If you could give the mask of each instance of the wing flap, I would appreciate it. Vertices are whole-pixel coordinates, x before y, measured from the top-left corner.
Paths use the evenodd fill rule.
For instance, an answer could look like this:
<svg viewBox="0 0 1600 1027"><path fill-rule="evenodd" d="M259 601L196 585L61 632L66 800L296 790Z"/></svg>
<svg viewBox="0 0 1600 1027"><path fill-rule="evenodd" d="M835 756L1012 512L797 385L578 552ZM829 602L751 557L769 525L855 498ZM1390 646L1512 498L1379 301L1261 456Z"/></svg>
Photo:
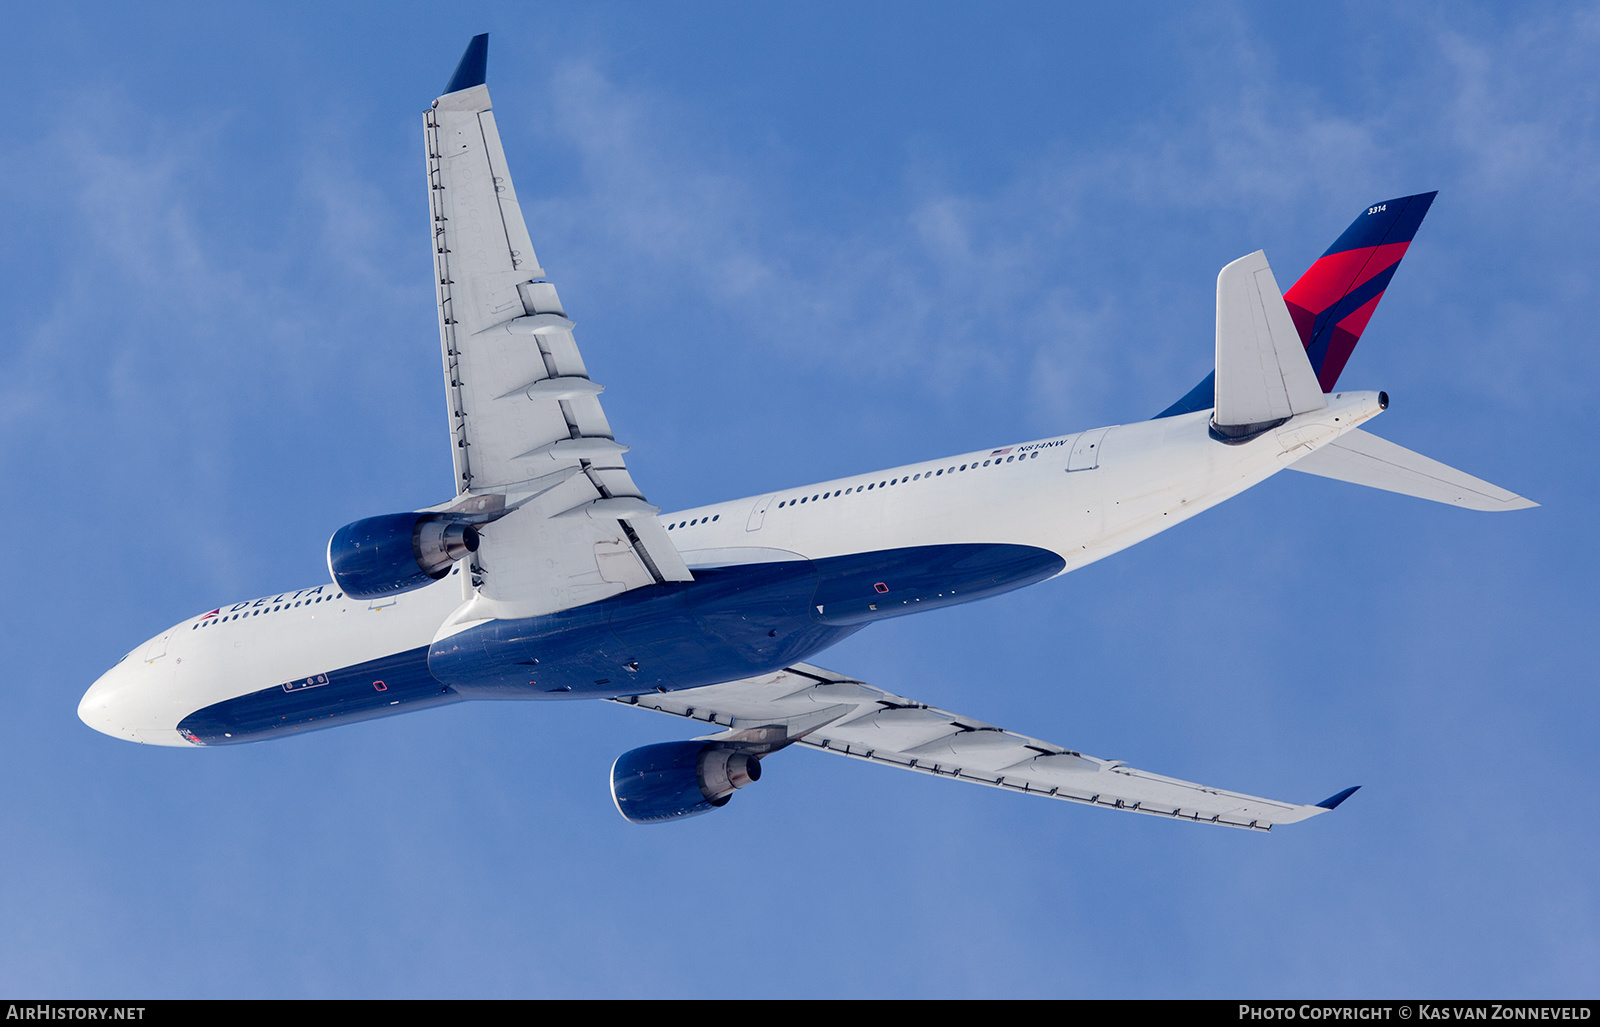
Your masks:
<svg viewBox="0 0 1600 1027"><path fill-rule="evenodd" d="M635 548L646 558L661 581L692 581L693 576L675 544L665 529L655 517L629 522Z"/></svg>
<svg viewBox="0 0 1600 1027"><path fill-rule="evenodd" d="M774 674L688 690L623 698L614 701L721 726L725 731L703 737L736 743L748 741L754 751L768 751L794 743L856 759L1018 792L1108 808L1245 829L1266 830L1323 813L1330 807L1282 802L1214 788L1131 768L919 703L814 666L799 664Z"/></svg>

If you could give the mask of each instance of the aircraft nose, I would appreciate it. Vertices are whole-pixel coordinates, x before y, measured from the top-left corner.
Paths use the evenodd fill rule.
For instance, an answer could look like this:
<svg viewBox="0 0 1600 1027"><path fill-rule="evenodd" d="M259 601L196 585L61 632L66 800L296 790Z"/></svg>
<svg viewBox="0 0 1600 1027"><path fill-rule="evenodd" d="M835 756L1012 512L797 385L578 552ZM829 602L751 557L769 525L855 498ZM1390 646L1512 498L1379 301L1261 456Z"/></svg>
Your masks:
<svg viewBox="0 0 1600 1027"><path fill-rule="evenodd" d="M115 737L123 736L118 730L117 701L120 694L129 684L124 668L120 664L108 671L95 681L85 693L78 704L78 715L85 724L93 729Z"/></svg>
<svg viewBox="0 0 1600 1027"><path fill-rule="evenodd" d="M170 672L165 659L146 664L135 652L97 679L84 694L78 706L78 716L90 728L115 738L144 743L177 746L192 744L176 731L176 719L170 709L172 697L164 694L163 683L170 683Z"/></svg>

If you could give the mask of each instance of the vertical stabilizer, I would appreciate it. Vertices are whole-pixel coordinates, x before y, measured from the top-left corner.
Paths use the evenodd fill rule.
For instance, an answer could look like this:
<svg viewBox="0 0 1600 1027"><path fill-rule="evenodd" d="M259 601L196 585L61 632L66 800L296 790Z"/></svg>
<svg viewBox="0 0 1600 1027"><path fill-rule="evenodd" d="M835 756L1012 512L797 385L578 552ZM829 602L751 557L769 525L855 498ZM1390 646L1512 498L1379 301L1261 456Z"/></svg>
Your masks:
<svg viewBox="0 0 1600 1027"><path fill-rule="evenodd" d="M1248 439L1294 415L1326 407L1326 401L1302 345L1301 338L1262 250L1229 263L1218 275L1216 315L1216 368L1213 423L1219 434L1231 439Z"/></svg>
<svg viewBox="0 0 1600 1027"><path fill-rule="evenodd" d="M1323 391L1331 393L1437 193L1430 192L1383 201L1368 207L1284 296Z"/></svg>
<svg viewBox="0 0 1600 1027"><path fill-rule="evenodd" d="M1323 393L1331 393L1437 193L1429 192L1379 202L1365 209L1313 266L1283 296ZM1214 401L1215 389L1214 372L1155 417L1167 417L1204 410Z"/></svg>

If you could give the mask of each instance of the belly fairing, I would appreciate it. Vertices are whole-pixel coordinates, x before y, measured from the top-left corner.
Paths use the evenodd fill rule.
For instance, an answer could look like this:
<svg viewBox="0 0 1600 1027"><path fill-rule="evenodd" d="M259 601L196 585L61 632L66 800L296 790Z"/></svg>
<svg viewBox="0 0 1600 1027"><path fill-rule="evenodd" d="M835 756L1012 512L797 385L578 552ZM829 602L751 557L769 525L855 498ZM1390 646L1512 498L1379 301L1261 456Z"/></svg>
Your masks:
<svg viewBox="0 0 1600 1027"><path fill-rule="evenodd" d="M633 590L605 601L543 617L484 623L434 643L427 663L435 676L469 698L604 697L689 688L777 671L829 647L873 621L981 598L1026 585L1057 574L1065 564L1057 554L1033 547L997 543L914 547L819 559L697 569L695 580Z"/></svg>
<svg viewBox="0 0 1600 1027"><path fill-rule="evenodd" d="M684 689L773 672L806 659L878 619L974 600L1027 585L1059 573L1065 564L1056 553L1033 547L996 543L915 547L827 558L697 569L694 581L642 587L603 601L541 617L486 622L420 648L226 700L191 714L178 727L192 741L209 745L258 740L467 699L598 698Z"/></svg>
<svg viewBox="0 0 1600 1027"><path fill-rule="evenodd" d="M540 617L487 622L435 642L427 660L434 675L470 698L589 698L681 689L763 673L795 662L836 642L856 630L815 623L804 614L819 582L815 567L809 560L698 570L694 581L635 589L608 600Z"/></svg>

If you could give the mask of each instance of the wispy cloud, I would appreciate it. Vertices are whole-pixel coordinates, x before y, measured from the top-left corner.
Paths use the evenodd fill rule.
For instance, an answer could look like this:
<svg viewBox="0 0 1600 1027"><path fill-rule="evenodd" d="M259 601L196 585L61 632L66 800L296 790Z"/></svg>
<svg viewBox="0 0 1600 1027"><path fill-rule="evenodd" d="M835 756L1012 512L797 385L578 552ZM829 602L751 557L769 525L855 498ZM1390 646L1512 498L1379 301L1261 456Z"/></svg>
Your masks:
<svg viewBox="0 0 1600 1027"><path fill-rule="evenodd" d="M1232 207L1257 226L1269 226L1312 196L1322 200L1377 148L1369 128L1283 100L1270 68L1259 67L1225 95L1205 98L1192 109L1134 124L1110 145L1084 151L1061 142L1011 180L983 195L953 189L927 166L907 165L899 202L854 230L832 235L792 227L781 216L794 202L727 154L663 98L620 88L592 63L571 62L553 72L554 135L581 157L581 191L545 203L524 195L524 204L541 229L604 256L613 276L660 282L753 327L798 359L851 368L852 373L917 380L929 393L949 397L981 380L1033 378L1031 400L1042 423L1104 405L1101 397L1130 385L1170 387L1208 352L1209 318L1176 337L1156 337L1175 277L1187 276L1190 295L1209 294L1209 271L1193 267L1193 254L1217 210ZM1142 293L1135 307L1117 299Z"/></svg>
<svg viewBox="0 0 1600 1027"><path fill-rule="evenodd" d="M211 124L175 125L158 114L133 109L117 95L84 93L70 100L49 134L13 144L12 160L29 171L25 184L32 202L20 210L18 245L33 256L25 272L37 282L38 307L20 312L0 378L6 460L15 473L29 467L38 488L61 488L68 482L107 503L113 494L161 510L168 523L185 525L185 547L220 583L233 576L232 544L214 530L259 458L252 443L262 424L301 424L319 419L333 400L352 402L342 391L364 354L360 344L397 337L396 305L403 282L392 266L403 235L391 223L391 205L340 163L338 144L298 148L276 168L239 168L228 151L236 129L220 116ZM267 225L241 212L276 171L282 211ZM382 388L395 362L368 359L364 377Z"/></svg>
<svg viewBox="0 0 1600 1027"><path fill-rule="evenodd" d="M1411 90L1366 105L1317 92L1278 67L1273 52L1237 17L1197 18L1188 74L1194 87L1177 106L1132 122L1109 141L1085 150L1062 140L1009 181L981 194L952 187L931 167L908 163L898 201L855 230L829 235L785 223L793 203L663 97L621 88L593 63L569 62L553 70L554 135L580 155L584 174L578 193L528 205L543 227L600 253L614 275L656 281L754 329L797 359L902 381L911 376L932 395L952 396L976 380L1028 380L1035 419L1044 425L1081 412L1126 416L1126 397L1169 391L1208 361L1210 276L1234 251L1266 245L1286 287L1365 201L1433 184L1453 152L1474 194L1454 203L1524 204L1540 191L1556 187L1579 208L1542 216L1593 219L1594 146L1590 102L1543 110L1533 97L1559 91L1596 92L1587 69L1595 18L1550 18L1505 41L1418 25ZM1521 322L1520 333L1558 333L1561 322L1528 323L1507 296L1469 334L1486 332L1494 322ZM1500 340L1484 338L1482 373L1502 381L1504 368L1487 354Z"/></svg>

